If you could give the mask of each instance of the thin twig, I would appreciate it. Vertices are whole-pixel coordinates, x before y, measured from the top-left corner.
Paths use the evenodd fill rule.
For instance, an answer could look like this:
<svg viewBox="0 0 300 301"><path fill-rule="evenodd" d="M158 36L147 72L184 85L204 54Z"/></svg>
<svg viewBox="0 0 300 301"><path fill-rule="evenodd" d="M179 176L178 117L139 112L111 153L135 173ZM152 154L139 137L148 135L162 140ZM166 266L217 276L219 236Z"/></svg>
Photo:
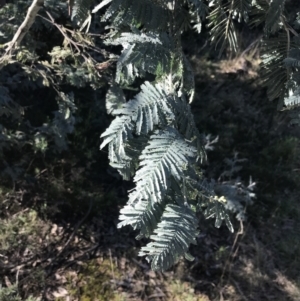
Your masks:
<svg viewBox="0 0 300 301"><path fill-rule="evenodd" d="M46 13L50 19L50 20L40 15L38 16L40 17L47 21L53 25L58 29L68 42L69 44L74 46L78 52L79 53L81 53L81 51L79 47L81 45L73 40L66 34L65 29L63 26L57 24L54 19L50 13L51 12L46 11ZM83 54L81 55L86 59L88 59Z"/></svg>
<svg viewBox="0 0 300 301"><path fill-rule="evenodd" d="M94 46L89 42L85 41L86 43L84 44L77 42L72 39L68 36L68 33L72 35L73 34L74 36L74 30L71 30L63 26L56 23L53 17L48 10L46 13L48 15L49 19L41 15L38 15L39 17L53 25L57 28L70 44L74 46L79 53L82 54L82 52L80 48L78 47L81 47L94 51L103 55L104 56L108 56L108 53L103 49L98 49L100 48ZM93 34L88 34L91 35Z"/></svg>

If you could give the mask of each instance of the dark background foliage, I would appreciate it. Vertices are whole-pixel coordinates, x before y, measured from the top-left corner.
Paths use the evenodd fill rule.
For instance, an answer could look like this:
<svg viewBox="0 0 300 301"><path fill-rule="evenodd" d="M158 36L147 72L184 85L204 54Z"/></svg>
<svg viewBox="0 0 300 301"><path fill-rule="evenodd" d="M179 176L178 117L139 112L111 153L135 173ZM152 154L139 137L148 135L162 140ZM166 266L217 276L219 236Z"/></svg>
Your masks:
<svg viewBox="0 0 300 301"><path fill-rule="evenodd" d="M208 135L208 142L219 136L213 151L208 152L208 165L204 168L208 178L248 183L250 175L257 184L256 198L252 206L246 207L247 221L239 222L233 218L235 233L231 234L223 227L219 230L199 216L200 234L190 253L197 258L192 263L181 261L168 273L151 272L146 262L137 257L137 251L145 242L135 241L133 232L128 229L116 230L119 208L125 204L128 190L132 188L132 183L124 181L108 164L106 150L99 151L100 135L112 120L105 111L105 98L109 78L114 71L114 65L110 63L110 56L119 52L118 47L108 47L95 37L94 44L106 51L99 54L80 46L84 53L93 57L101 66L87 65L82 57L76 57L74 48L63 44L63 36L56 27L40 17L30 31L17 57L0 70L0 206L1 210L0 241L0 300L24 300L30 296L46 300L117 300L300 300L299 226L300 222L299 200L299 129L288 126L291 118L287 112L277 112L277 103L268 101L266 89L261 80L259 71L260 57L259 39L262 28L251 29L246 26L240 28L243 49L252 44L257 45L230 57L229 52L218 58L220 52L206 43L209 33L204 25L201 36L191 32L183 36L183 47L193 65L196 83L196 95L192 108L199 130ZM31 1L6 1L0 12L0 43L8 42L23 19ZM46 1L48 9L60 24L71 30L77 28L76 17L69 19L67 2ZM104 25L94 16L90 32L103 35ZM52 50L57 46L74 51L65 56ZM86 46L86 37L76 37L78 42ZM4 23L17 12L21 15L8 23ZM291 0L286 8L290 11L296 11ZM46 11L40 11L39 15L47 17ZM54 69L48 66L53 57ZM232 170L233 161L238 169Z"/></svg>

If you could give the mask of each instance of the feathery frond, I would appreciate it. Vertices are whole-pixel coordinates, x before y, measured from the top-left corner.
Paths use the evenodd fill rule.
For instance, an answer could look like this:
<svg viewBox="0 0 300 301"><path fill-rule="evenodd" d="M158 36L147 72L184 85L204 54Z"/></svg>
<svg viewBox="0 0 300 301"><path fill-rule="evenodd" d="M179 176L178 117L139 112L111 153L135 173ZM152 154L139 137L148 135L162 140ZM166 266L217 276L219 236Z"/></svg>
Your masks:
<svg viewBox="0 0 300 301"><path fill-rule="evenodd" d="M180 134L174 129L169 127L164 130L156 131L150 138L149 143L143 151L140 157L140 168L136 173L134 180L136 187L129 195L129 204L134 204L144 199L150 200L154 203L163 201L164 197L170 186L171 177L180 183L184 177L185 166L192 164L196 157L196 149L192 147L183 140Z"/></svg>
<svg viewBox="0 0 300 301"><path fill-rule="evenodd" d="M193 260L193 257L187 253L190 244L196 244L196 238L199 232L197 231L198 221L194 211L187 206L181 206L173 204L168 204L157 227L154 231L155 234L149 237L154 241L149 243L141 249L139 256L146 256L147 261L152 261L151 268L155 271L164 271L168 269L177 262L180 257L184 256L189 259Z"/></svg>
<svg viewBox="0 0 300 301"><path fill-rule="evenodd" d="M268 88L268 99L272 100L283 97L285 90L285 85L288 79L288 74L283 62L287 55L287 37L286 33L279 33L277 37L266 39L263 40L262 52L263 52L262 56L263 78L264 85Z"/></svg>
<svg viewBox="0 0 300 301"><path fill-rule="evenodd" d="M161 34L153 33L141 33L137 31L137 33L122 33L119 38L107 40L106 43L110 45L122 45L124 49L117 62L116 83L125 83L128 85L132 84L136 77L145 77L147 72L159 76L169 73L171 69L172 50L174 49L173 43L169 36L165 33Z"/></svg>
<svg viewBox="0 0 300 301"><path fill-rule="evenodd" d="M252 27L256 27L260 25L265 23L266 17L267 12L269 8L269 4L267 1L263 0L253 0L252 3L252 7L250 16L249 25Z"/></svg>
<svg viewBox="0 0 300 301"><path fill-rule="evenodd" d="M210 36L211 43L220 48L219 53L219 57L227 46L231 52L237 52L238 48L238 44L237 31L234 22L235 19L240 23L243 21L248 22L250 13L252 6L252 0L228 0L224 2L219 0L213 0L209 2L209 6L213 8L208 17L209 22L208 26L210 29Z"/></svg>
<svg viewBox="0 0 300 301"><path fill-rule="evenodd" d="M170 20L170 12L167 8L167 4L161 1L157 1L145 0L141 1L131 0L113 0L111 4L104 15L103 20L108 20L109 18L114 26L119 26L123 24L137 27L138 26L142 26L148 30L159 31L166 31Z"/></svg>
<svg viewBox="0 0 300 301"><path fill-rule="evenodd" d="M210 36L211 34L210 40L212 44L219 48L219 55L223 54L222 53L227 45L231 51L236 52L238 49L237 33L233 23L232 14L233 14L232 5L233 2L222 5L220 1L214 1L213 4L213 9L210 13L208 17L209 22L208 26L210 29Z"/></svg>
<svg viewBox="0 0 300 301"><path fill-rule="evenodd" d="M116 118L102 135L103 141L100 147L109 146L110 165L118 169L119 173L128 181L132 176L136 187L129 192L128 204L121 210L119 228L129 224L140 232L137 238L150 237L155 241L142 248L140 255L146 255L154 270L165 270L175 263L179 257L193 258L187 253L190 243L195 243L197 232L197 220L191 206L195 208L198 202L207 205L207 199L212 199L211 191L206 191L204 196L198 163L199 159L205 160L206 156L202 138L195 124L189 103L193 100L195 86L192 68L182 51L180 36L188 15L184 10L188 2L193 22L199 27L206 15L207 7L202 0L193 0L176 2L157 0L153 1L114 0L103 1L97 9L110 4L103 18L106 22L110 18L114 30L106 41L106 45L122 45L123 50L117 62L115 81L108 91L106 101L106 110ZM235 6L228 17L228 6L224 12L225 23L218 24L219 20L215 19L214 29L219 28L229 34L222 43L223 50L227 42L234 48L237 43L233 31L232 15L234 11L245 18L249 0L234 0L241 6ZM217 198L209 204L210 214L216 216L218 227L221 219L225 219L228 226L232 230L222 202ZM137 77L145 80L134 98L126 102L125 96L116 84L126 87L138 83ZM150 74L156 78L152 82L146 81ZM218 40L222 38L217 29Z"/></svg>
<svg viewBox="0 0 300 301"><path fill-rule="evenodd" d="M119 218L120 222L117 227L119 228L123 227L127 225L131 225L134 230L140 230L140 232L136 239L140 239L144 237L148 237L152 234L154 229L156 229L157 225L158 224L163 213L164 207L164 203L153 203L146 200L142 200L134 205L130 204L126 205L123 209L120 210L120 214Z"/></svg>
<svg viewBox="0 0 300 301"><path fill-rule="evenodd" d="M165 127L166 126L174 123L175 117L171 107L177 102L178 96L167 94L165 90L167 86L162 83L158 83L154 85L149 82L145 82L141 87L141 92L136 95L135 98L125 103L120 104L119 109L115 109L112 111L114 115L123 115L123 122L130 119L135 125L134 127L136 135L147 134L151 131L153 131L155 126L160 125ZM110 142L111 136L115 132L109 128L101 137L110 136L106 138L101 146L101 148ZM111 93L109 93L110 99L112 98Z"/></svg>

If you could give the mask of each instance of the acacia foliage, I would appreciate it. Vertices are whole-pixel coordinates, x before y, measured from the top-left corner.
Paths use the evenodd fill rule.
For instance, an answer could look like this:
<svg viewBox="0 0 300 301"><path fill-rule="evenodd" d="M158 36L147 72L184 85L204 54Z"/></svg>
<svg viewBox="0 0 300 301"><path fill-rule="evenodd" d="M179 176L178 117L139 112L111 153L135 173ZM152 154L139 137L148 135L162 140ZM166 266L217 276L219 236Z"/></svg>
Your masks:
<svg viewBox="0 0 300 301"><path fill-rule="evenodd" d="M153 270L166 270L182 256L193 259L188 252L189 244L197 242L197 211L203 211L205 216L217 218L215 224L218 228L224 219L229 229L233 230L226 207L236 212L241 220L243 208L238 193L242 190L244 202L250 202L254 195L246 188L230 183L225 185L215 184L204 179L201 164L206 158L204 139L195 124L189 103L193 100L195 88L193 70L182 50L181 34L192 27L200 33L205 23L209 32L211 44L219 49L219 57L227 50L237 53L239 42L239 22L255 26L263 26L262 55L263 78L271 100L278 99L280 109L294 108L299 106L299 15L285 10L285 1L281 0L175 0L171 1L155 0L107 0L99 1L87 0L63 1L45 0L32 25L19 45L11 45L16 31L26 17L27 8L34 2L27 0L9 2L0 8L0 42L2 54L0 69L0 129L2 169L0 173L15 180L22 175L31 155L38 156L65 151L68 147L68 135L74 132L77 118L76 92L78 88L92 87L95 91L94 97L104 85L109 84L106 100L106 111L115 117L108 129L102 133L102 148L108 145L110 165L117 169L125 180L133 179L135 187L129 194L128 204L121 210L119 227L129 225L140 231L138 238L146 237L153 240L139 252L151 262ZM117 65L115 75L105 72L115 60ZM120 56L110 52L116 46L122 46ZM14 157L7 155L12 149L18 154ZM293 123L299 123L296 111ZM46 98L48 107L40 104ZM45 40L49 35L53 38ZM23 153L27 156L17 156Z"/></svg>

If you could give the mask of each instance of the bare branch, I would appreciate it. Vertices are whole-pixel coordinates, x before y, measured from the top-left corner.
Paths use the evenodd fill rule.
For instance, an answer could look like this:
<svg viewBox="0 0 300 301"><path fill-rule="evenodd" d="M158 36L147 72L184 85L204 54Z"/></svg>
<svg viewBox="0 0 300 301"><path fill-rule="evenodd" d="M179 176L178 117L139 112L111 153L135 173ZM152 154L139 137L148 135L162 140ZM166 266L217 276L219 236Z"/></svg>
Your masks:
<svg viewBox="0 0 300 301"><path fill-rule="evenodd" d="M44 0L34 0L28 10L27 13L26 17L23 22L18 29L8 47L6 50L6 54L10 53L13 49L14 48L20 46L21 43L23 39L33 24L37 15L37 14L40 9L44 4Z"/></svg>

